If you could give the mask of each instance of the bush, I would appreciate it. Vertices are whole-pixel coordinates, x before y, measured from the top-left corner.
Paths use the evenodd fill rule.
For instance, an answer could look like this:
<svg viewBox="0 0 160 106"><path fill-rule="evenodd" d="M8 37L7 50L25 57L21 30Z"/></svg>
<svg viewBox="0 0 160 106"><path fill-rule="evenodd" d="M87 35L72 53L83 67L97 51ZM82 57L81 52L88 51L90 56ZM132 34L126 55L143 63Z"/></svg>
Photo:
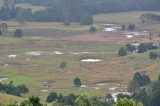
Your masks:
<svg viewBox="0 0 160 106"><path fill-rule="evenodd" d="M25 86L27 85L18 85L17 88L19 93L24 93L24 94L29 92L29 89Z"/></svg>
<svg viewBox="0 0 160 106"><path fill-rule="evenodd" d="M23 31L20 29L16 29L16 31L14 33L14 37L19 37L17 38L23 37Z"/></svg>
<svg viewBox="0 0 160 106"><path fill-rule="evenodd" d="M158 49L158 46L156 45L152 45L154 44L150 43L146 45L148 50Z"/></svg>
<svg viewBox="0 0 160 106"><path fill-rule="evenodd" d="M138 46L138 53L143 53L147 51L147 47L146 44L142 43Z"/></svg>
<svg viewBox="0 0 160 106"><path fill-rule="evenodd" d="M128 52L132 52L136 50L136 46L135 48L134 46L130 44L126 44L125 47L126 51Z"/></svg>
<svg viewBox="0 0 160 106"><path fill-rule="evenodd" d="M51 92L47 97L46 102L50 103L56 100L58 100L58 96L56 92Z"/></svg>
<svg viewBox="0 0 160 106"><path fill-rule="evenodd" d="M129 24L128 26L128 30L134 30L135 28L135 24Z"/></svg>
<svg viewBox="0 0 160 106"><path fill-rule="evenodd" d="M40 103L40 98L38 97L33 96L28 98L30 99L28 101L32 104L29 106L42 106L44 105ZM24 105L27 106L29 105Z"/></svg>
<svg viewBox="0 0 160 106"><path fill-rule="evenodd" d="M134 74L133 80L137 82L139 85L140 86L144 86L150 83L151 82L150 77L144 74L142 74L138 72Z"/></svg>
<svg viewBox="0 0 160 106"><path fill-rule="evenodd" d="M130 92L134 93L135 92L139 89L139 83L136 81L133 80L129 82L127 90Z"/></svg>
<svg viewBox="0 0 160 106"><path fill-rule="evenodd" d="M142 106L144 105L140 102L137 103L135 100L131 99L123 98L124 99L120 99L114 106Z"/></svg>
<svg viewBox="0 0 160 106"><path fill-rule="evenodd" d="M121 47L118 52L118 57L126 56L127 55L127 51L122 47Z"/></svg>
<svg viewBox="0 0 160 106"><path fill-rule="evenodd" d="M76 77L74 80L74 85L78 87L81 86L81 81L79 77Z"/></svg>
<svg viewBox="0 0 160 106"><path fill-rule="evenodd" d="M93 33L97 32L97 31L96 27L92 27L94 26L90 27L89 31Z"/></svg>
<svg viewBox="0 0 160 106"><path fill-rule="evenodd" d="M0 82L0 91L5 92L8 94L17 96L21 96L22 92L24 94L29 92L28 88L24 85L22 85L14 86L13 81L10 81L9 84L1 84Z"/></svg>
<svg viewBox="0 0 160 106"><path fill-rule="evenodd" d="M67 62L61 62L60 66L58 67L64 70L65 72L67 67Z"/></svg>
<svg viewBox="0 0 160 106"><path fill-rule="evenodd" d="M155 52L150 52L149 54L149 58L152 60L154 60L158 58L158 54L154 53Z"/></svg>

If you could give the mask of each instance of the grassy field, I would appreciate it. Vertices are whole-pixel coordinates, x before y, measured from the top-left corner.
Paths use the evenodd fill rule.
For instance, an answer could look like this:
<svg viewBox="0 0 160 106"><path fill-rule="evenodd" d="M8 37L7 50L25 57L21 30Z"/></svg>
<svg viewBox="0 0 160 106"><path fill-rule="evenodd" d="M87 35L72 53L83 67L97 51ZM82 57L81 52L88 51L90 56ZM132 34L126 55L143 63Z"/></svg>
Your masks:
<svg viewBox="0 0 160 106"><path fill-rule="evenodd" d="M40 10L44 10L46 8L42 6L33 6L30 4L26 4L28 3L24 4L16 4L16 7L20 7L26 9L32 9L32 13L33 12Z"/></svg>
<svg viewBox="0 0 160 106"><path fill-rule="evenodd" d="M72 93L79 94L86 91L90 95L105 96L106 94L123 90L127 90L116 84L119 84L127 86L128 82L132 79L133 74L138 71L145 72L150 75L153 80L156 80L157 76L160 74L159 69L160 60L152 61L149 60L148 53L140 54L131 54L125 57L120 58L116 56L116 53L119 48L124 45L124 43L89 41L82 41L66 40L62 39L67 36L67 37L80 36L84 36L90 32L88 32L89 26L84 26L74 23L70 26L65 26L61 23L38 23L34 22L27 23L22 27L18 22L10 21L6 22L9 26L7 36L3 37L0 37L0 78L9 78L1 83L7 83L12 79L15 85L22 84L26 84L30 90L29 94L24 95L24 97L28 97L33 95L41 97L42 101L44 101L49 92L53 91L67 95L67 94ZM24 32L25 37L21 38L13 38L13 33L16 28L21 28ZM84 87L78 88L73 85L73 79L77 76L81 78L82 84L88 87ZM93 63L89 63L81 62L81 59L89 59L87 58L99 59L103 60L101 62ZM47 81L51 81L51 90L45 92L41 90L48 90L44 83ZM59 68L61 62L67 62L67 66L65 71ZM37 56L28 54L28 52L35 52L41 54ZM8 56L13 54L18 56L15 58L9 58ZM114 87L119 87L114 92L109 89ZM60 52L62 54L55 54L54 51ZM100 32L96 32L98 33L92 34L98 36ZM0 100L2 96L1 95L5 94L0 94ZM3 97L8 99L8 96ZM105 85L98 85L103 83ZM104 22L102 21L96 21L99 22ZM97 18L100 20L102 18Z"/></svg>
<svg viewBox="0 0 160 106"><path fill-rule="evenodd" d="M19 102L23 101L25 99L23 98L22 98L14 96L9 95L2 93L0 93L0 103L3 103L8 104L16 101Z"/></svg>
<svg viewBox="0 0 160 106"><path fill-rule="evenodd" d="M136 12L132 11L134 12L129 12L115 13L102 14L96 15L94 17L94 22L97 23L111 23L120 24L133 23L137 23L135 24L140 23L140 19L139 19L142 14L147 13L151 13L160 14L160 12L146 11L138 11Z"/></svg>

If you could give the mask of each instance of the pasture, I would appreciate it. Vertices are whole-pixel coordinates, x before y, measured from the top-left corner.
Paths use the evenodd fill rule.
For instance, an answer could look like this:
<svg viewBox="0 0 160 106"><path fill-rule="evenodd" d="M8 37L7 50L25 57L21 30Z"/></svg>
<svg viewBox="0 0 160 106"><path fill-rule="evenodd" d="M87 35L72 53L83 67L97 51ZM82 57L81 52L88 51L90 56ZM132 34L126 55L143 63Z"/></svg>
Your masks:
<svg viewBox="0 0 160 106"><path fill-rule="evenodd" d="M0 103L4 103L7 104L17 101L17 102L21 102L25 99L23 98L22 98L10 95L4 94L5 93L0 93Z"/></svg>
<svg viewBox="0 0 160 106"><path fill-rule="evenodd" d="M33 12L41 10L44 10L46 8L42 6L32 6L31 4L27 3L23 4L16 4L16 7L20 7L26 9L32 9L32 13Z"/></svg>
<svg viewBox="0 0 160 106"><path fill-rule="evenodd" d="M90 26L83 26L73 22L71 26L66 26L61 23L38 23L34 22L26 23L21 27L19 23L12 21L8 21L10 22L6 22L9 26L8 32L6 36L0 37L0 78L9 78L0 82L4 83L8 83L12 79L15 85L20 84L26 84L30 90L29 94L22 96L27 97L34 95L41 97L42 101L44 101L49 92L53 91L67 95L67 94L72 93L79 94L83 92L87 92L90 96L104 96L109 93L120 91L126 91L126 87L128 83L132 78L133 74L138 71L147 73L155 81L157 77L160 74L159 69L160 60L153 61L149 60L148 52L143 54L131 54L125 57L117 57L117 50L121 47L128 43L139 43L143 41L140 41L147 38L143 36L139 37L135 37L128 39L119 35L123 32L118 30L114 32L108 32L100 31L101 27L98 26L99 32L93 33L88 32ZM24 38L13 38L13 33L16 28L21 28L24 33ZM73 79L78 76L82 80L82 85L79 89L73 85ZM160 25L153 25L151 26L145 26L138 28L138 31L144 31L142 30L152 31ZM81 59L99 59L103 61L90 63L88 62L82 62ZM62 62L66 62L67 64L65 70L59 67ZM155 35L155 39L159 39L157 35ZM16 55L16 57L10 57L10 55ZM102 21L98 21L95 19L96 22L104 22ZM122 40L124 42L119 42ZM154 32L157 34L158 32Z"/></svg>
<svg viewBox="0 0 160 106"><path fill-rule="evenodd" d="M97 23L107 23L122 24L133 23L140 24L140 16L143 14L147 13L151 13L160 14L160 13L158 10L157 12L153 11L134 11L132 12L127 12L113 13L103 14L95 15L94 18L94 22Z"/></svg>

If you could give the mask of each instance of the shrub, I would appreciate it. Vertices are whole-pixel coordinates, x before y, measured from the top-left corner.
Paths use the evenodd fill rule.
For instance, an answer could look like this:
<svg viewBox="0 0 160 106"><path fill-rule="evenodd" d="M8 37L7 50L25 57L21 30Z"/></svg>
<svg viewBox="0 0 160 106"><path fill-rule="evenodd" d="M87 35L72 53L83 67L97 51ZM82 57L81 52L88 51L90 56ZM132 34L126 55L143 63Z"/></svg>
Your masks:
<svg viewBox="0 0 160 106"><path fill-rule="evenodd" d="M149 58L152 60L154 60L158 58L158 54L154 53L155 52L150 52L149 54Z"/></svg>
<svg viewBox="0 0 160 106"><path fill-rule="evenodd" d="M136 81L133 80L129 82L127 90L130 92L136 92L139 88L139 83Z"/></svg>
<svg viewBox="0 0 160 106"><path fill-rule="evenodd" d="M20 29L16 29L14 33L14 37L19 37L17 38L23 37L23 31Z"/></svg>
<svg viewBox="0 0 160 106"><path fill-rule="evenodd" d="M121 47L118 52L118 57L126 56L127 55L127 51L122 47Z"/></svg>
<svg viewBox="0 0 160 106"><path fill-rule="evenodd" d="M128 30L134 30L135 28L135 24L129 24L128 26Z"/></svg>
<svg viewBox="0 0 160 106"><path fill-rule="evenodd" d="M146 44L142 43L138 46L138 53L143 53L147 51L147 47Z"/></svg>
<svg viewBox="0 0 160 106"><path fill-rule="evenodd" d="M58 96L56 92L51 92L47 97L46 102L50 103L56 100L58 100Z"/></svg>
<svg viewBox="0 0 160 106"><path fill-rule="evenodd" d="M125 47L126 51L128 52L132 52L136 50L136 46L135 48L134 46L130 44L126 44Z"/></svg>
<svg viewBox="0 0 160 106"><path fill-rule="evenodd" d="M150 83L151 82L150 77L144 74L142 74L139 72L138 72L134 74L133 80L137 82L139 85L140 86L144 86Z"/></svg>
<svg viewBox="0 0 160 106"><path fill-rule="evenodd" d="M76 77L74 80L74 85L78 87L81 86L81 81L79 77Z"/></svg>
<svg viewBox="0 0 160 106"><path fill-rule="evenodd" d="M97 31L96 27L91 26L89 30L89 32L94 33Z"/></svg>

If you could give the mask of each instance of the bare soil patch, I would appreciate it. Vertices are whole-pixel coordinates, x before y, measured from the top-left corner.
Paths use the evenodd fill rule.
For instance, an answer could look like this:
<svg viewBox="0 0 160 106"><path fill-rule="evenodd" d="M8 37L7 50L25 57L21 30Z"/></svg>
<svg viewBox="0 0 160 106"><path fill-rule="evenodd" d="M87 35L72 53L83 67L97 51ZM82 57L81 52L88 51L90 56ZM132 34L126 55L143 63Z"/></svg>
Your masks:
<svg viewBox="0 0 160 106"><path fill-rule="evenodd" d="M120 32L116 31L118 32L103 32L92 34L93 33L84 35L70 36L62 38L63 40L76 41L92 42L102 42L117 43L117 44L122 43L146 43L150 42L155 43L160 43L160 38L159 34L153 34L152 38L150 39L149 33L148 31L148 35L144 34L134 35L132 37L128 37L123 34L123 32L119 31Z"/></svg>

